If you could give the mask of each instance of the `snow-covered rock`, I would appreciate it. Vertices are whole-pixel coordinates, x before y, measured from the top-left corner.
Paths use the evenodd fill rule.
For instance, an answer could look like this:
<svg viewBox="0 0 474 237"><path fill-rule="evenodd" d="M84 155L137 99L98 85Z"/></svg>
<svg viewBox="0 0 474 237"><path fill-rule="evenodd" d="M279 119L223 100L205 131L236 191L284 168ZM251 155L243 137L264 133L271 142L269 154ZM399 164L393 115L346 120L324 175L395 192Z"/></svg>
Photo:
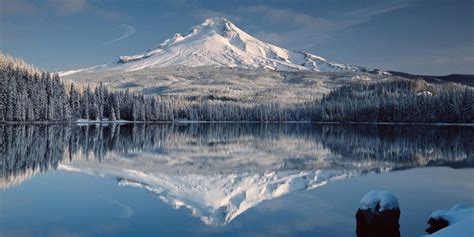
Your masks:
<svg viewBox="0 0 474 237"><path fill-rule="evenodd" d="M400 236L399 225L400 211L397 198L390 192L383 190L373 190L364 195L361 201L360 207L357 211L356 216L357 227L356 231L358 237L372 237L377 236L398 237Z"/></svg>
<svg viewBox="0 0 474 237"><path fill-rule="evenodd" d="M433 234L427 236L445 237L449 237L453 236L460 237L470 237L474 236L474 208L465 206L461 204L457 204L449 210L442 210L434 211L430 216L428 223L431 226L426 231Z"/></svg>
<svg viewBox="0 0 474 237"><path fill-rule="evenodd" d="M383 190L372 190L362 197L360 204L360 209L364 210L371 209L369 210L381 212L387 209L394 209L399 208L399 206L397 198L391 193L387 191Z"/></svg>
<svg viewBox="0 0 474 237"><path fill-rule="evenodd" d="M306 70L322 72L360 72L383 73L377 70L331 62L322 57L308 53L291 51L259 40L243 31L227 19L222 17L212 17L207 19L201 24L194 27L188 34L184 35L177 33L159 45L143 53L129 56L121 56L116 62L103 66L97 66L86 69L61 72L61 76L82 72L96 72L107 70L133 71L147 68L180 66L193 67L219 67L248 69L259 68L282 71L291 71Z"/></svg>

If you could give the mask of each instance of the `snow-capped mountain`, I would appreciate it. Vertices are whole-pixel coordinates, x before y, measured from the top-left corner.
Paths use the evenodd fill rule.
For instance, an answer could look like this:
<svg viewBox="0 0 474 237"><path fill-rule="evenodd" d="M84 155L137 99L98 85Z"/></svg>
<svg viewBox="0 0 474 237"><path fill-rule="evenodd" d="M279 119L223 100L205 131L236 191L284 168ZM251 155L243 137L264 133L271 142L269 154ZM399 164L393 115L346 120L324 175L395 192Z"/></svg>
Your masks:
<svg viewBox="0 0 474 237"><path fill-rule="evenodd" d="M80 72L94 72L104 70L114 70L133 71L148 68L179 66L192 67L222 67L247 69L260 68L283 71L292 71L299 70L325 72L380 72L376 70L370 70L360 67L329 62L325 58L308 53L291 51L259 40L240 29L226 18L220 17L207 18L202 24L195 26L187 35L176 34L158 46L140 54L128 56L122 56L114 63L84 69L68 71L59 74L63 76Z"/></svg>

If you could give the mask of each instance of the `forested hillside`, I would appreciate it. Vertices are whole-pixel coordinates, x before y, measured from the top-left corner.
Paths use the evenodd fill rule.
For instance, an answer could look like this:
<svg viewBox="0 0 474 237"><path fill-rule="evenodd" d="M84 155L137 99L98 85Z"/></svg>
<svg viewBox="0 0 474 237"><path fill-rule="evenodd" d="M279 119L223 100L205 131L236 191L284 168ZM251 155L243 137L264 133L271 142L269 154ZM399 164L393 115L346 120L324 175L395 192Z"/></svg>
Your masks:
<svg viewBox="0 0 474 237"><path fill-rule="evenodd" d="M381 122L446 122L453 123L464 122L468 123L474 121L474 88L451 83L441 84L431 84L421 80L399 79L401 80L390 80L374 83L360 83L348 86L342 86L326 95L317 106L317 115L314 120L328 121Z"/></svg>
<svg viewBox="0 0 474 237"><path fill-rule="evenodd" d="M457 84L430 84L423 80L395 79L351 83L337 88L319 100L285 105L272 101L257 101L246 103L210 94L197 99L180 97L148 96L138 93L126 91L110 91L101 83L93 88L89 86L79 86L73 83L66 85L62 82L57 74L41 71L19 59L16 59L4 54L0 54L0 122L75 121L79 119L99 120L162 121L185 120L214 121L255 121L266 122L299 121L348 122L435 122L470 123L474 122L474 88Z"/></svg>

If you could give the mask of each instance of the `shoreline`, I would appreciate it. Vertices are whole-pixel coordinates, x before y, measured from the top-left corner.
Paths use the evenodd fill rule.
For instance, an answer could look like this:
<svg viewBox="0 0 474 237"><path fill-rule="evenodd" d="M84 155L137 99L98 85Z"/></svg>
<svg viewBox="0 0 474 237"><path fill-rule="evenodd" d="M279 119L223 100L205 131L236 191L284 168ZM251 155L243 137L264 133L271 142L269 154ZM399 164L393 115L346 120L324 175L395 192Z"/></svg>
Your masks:
<svg viewBox="0 0 474 237"><path fill-rule="evenodd" d="M110 121L103 121L89 120L87 121L48 121L18 122L4 121L0 122L0 124L10 125L31 124L70 124L81 125L104 124L121 124L119 125L128 124L312 124L319 125L317 124L326 125L406 125L441 126L465 126L469 127L474 126L474 123L420 123L398 122L332 122L310 121L200 121L186 120L164 121L130 121L126 120Z"/></svg>

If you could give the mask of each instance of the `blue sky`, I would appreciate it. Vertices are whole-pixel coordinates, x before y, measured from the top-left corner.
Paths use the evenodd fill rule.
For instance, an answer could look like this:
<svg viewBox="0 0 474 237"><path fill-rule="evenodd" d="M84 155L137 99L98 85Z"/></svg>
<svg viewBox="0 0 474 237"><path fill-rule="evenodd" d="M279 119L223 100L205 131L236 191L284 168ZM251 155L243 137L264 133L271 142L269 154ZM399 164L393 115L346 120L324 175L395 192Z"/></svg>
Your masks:
<svg viewBox="0 0 474 237"><path fill-rule="evenodd" d="M191 27L212 16L225 16L240 28L262 40L293 50L300 50L323 56L332 61L370 67L402 71L413 73L441 75L455 73L474 73L474 0L433 0L389 1L378 0L302 1L295 0L289 1L202 1L180 0L164 1L124 0L0 0L0 50L20 57L40 67L51 70L61 70L79 68L116 61L119 56L138 53L157 45L175 33L187 33Z"/></svg>

